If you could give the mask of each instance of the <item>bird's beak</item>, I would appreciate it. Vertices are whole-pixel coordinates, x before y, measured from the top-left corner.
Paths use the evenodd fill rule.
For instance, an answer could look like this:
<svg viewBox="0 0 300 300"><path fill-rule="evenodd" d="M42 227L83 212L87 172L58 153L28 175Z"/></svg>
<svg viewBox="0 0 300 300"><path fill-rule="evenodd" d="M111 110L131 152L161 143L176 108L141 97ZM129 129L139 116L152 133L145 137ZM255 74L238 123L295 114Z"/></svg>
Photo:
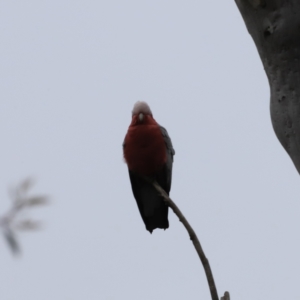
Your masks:
<svg viewBox="0 0 300 300"><path fill-rule="evenodd" d="M144 118L144 114L142 113L140 113L139 116L139 121L142 122Z"/></svg>

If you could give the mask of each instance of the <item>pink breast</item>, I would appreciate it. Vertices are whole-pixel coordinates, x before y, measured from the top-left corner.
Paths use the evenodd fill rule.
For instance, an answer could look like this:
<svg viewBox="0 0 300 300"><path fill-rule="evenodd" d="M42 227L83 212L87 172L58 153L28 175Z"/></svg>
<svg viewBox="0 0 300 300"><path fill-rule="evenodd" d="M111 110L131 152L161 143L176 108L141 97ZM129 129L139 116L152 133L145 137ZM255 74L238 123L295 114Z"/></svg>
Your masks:
<svg viewBox="0 0 300 300"><path fill-rule="evenodd" d="M126 145L124 151L124 157L130 170L134 171L142 175L152 175L159 171L166 162L166 148L163 137L161 133L160 128L156 125L140 125L142 126L129 127L125 140Z"/></svg>

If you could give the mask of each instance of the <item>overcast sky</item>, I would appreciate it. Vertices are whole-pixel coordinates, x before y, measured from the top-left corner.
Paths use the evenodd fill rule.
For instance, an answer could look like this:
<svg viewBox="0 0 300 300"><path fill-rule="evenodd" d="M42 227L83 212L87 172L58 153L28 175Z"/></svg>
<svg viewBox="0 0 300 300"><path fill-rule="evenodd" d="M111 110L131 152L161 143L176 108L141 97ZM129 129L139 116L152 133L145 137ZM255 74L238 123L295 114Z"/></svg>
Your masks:
<svg viewBox="0 0 300 300"><path fill-rule="evenodd" d="M300 244L299 239L300 194L299 175L273 132L269 111L269 85L255 46L233 1L140 1L119 1L32 0L28 1L1 1L0 6L0 135L1 139L0 174L0 213L6 211L10 204L6 189L29 175L37 180L32 193L45 193L51 196L51 205L34 211L32 216L44 222L44 230L18 235L23 251L21 257L14 259L2 237L0 241L0 298L4 300L104 300L211 299L203 269L186 232L173 213L169 213L170 227L167 231L155 230L151 236L146 230L133 197L121 146L131 119L131 110L137 100L147 100L157 121L167 128L176 151L171 195L195 229L210 262L220 296L229 289L233 300L296 299L299 295Z"/></svg>

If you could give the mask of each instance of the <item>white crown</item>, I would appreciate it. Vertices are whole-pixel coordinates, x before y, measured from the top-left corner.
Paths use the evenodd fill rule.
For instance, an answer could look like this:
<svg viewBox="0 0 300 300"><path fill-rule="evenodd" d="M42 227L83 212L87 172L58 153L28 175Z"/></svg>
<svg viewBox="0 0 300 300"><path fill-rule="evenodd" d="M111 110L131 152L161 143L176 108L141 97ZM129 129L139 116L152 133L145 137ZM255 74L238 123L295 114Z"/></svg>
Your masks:
<svg viewBox="0 0 300 300"><path fill-rule="evenodd" d="M143 113L147 115L152 115L152 114L151 110L149 106L146 102L142 101L137 101L139 102L136 102L134 106L132 111L132 115L136 115L140 113Z"/></svg>

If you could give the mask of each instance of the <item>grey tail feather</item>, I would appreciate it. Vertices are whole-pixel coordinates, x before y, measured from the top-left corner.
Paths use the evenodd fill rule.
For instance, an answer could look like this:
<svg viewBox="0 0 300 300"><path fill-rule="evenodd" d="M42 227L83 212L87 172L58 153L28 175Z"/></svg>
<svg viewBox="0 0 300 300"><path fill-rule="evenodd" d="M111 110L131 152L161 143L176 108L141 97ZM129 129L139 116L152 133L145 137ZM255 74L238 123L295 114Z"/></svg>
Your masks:
<svg viewBox="0 0 300 300"><path fill-rule="evenodd" d="M133 172L129 171L130 177L133 193L135 198L142 218L145 224L146 228L150 233L157 228L166 229L169 227L168 216L168 206L164 202L162 198L151 184Z"/></svg>

